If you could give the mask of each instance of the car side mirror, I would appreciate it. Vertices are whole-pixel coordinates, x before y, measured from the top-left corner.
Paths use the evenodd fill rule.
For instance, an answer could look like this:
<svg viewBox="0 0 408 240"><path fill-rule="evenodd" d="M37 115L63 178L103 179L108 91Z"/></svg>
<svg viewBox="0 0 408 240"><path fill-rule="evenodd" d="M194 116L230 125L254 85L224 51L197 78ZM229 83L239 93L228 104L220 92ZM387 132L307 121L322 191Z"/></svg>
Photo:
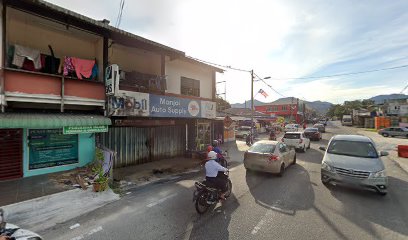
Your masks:
<svg viewBox="0 0 408 240"><path fill-rule="evenodd" d="M326 151L326 147L322 146L320 146L319 149L323 151Z"/></svg>
<svg viewBox="0 0 408 240"><path fill-rule="evenodd" d="M387 156L390 154L386 151L381 151L380 154L380 156Z"/></svg>

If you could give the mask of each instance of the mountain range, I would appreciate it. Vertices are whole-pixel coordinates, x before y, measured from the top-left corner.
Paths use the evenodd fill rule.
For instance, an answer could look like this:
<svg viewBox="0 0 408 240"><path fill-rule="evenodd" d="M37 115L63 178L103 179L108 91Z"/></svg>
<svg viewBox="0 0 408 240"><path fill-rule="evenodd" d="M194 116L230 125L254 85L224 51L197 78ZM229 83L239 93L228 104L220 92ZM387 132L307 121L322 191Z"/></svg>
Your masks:
<svg viewBox="0 0 408 240"><path fill-rule="evenodd" d="M329 102L321 101L312 101L314 102L305 101L306 105L311 108L322 114L326 113L327 111L333 104ZM389 94L387 95L380 95L372 97L369 99L375 101L375 104L380 104L384 103L384 101L392 99L408 99L408 95L402 94ZM250 108L251 106L251 101L249 100L243 103L239 103L231 104L232 109L233 108ZM277 103L282 104L285 102L290 102L292 99L292 97L289 97L285 98L281 98L271 103ZM254 106L258 106L263 105L269 103L262 102L255 99L254 102Z"/></svg>
<svg viewBox="0 0 408 240"><path fill-rule="evenodd" d="M390 94L388 95L380 95L370 98L370 100L374 100L375 102L375 104L381 104L385 102L385 100L394 99L407 99L408 97L408 95L404 94Z"/></svg>

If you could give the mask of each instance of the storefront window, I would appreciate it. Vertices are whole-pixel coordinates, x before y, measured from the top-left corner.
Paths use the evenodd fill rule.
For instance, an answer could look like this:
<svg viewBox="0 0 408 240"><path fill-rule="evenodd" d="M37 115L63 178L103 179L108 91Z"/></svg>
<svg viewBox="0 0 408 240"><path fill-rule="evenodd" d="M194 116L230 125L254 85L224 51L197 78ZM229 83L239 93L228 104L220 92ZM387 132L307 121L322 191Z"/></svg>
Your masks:
<svg viewBox="0 0 408 240"><path fill-rule="evenodd" d="M29 153L29 169L31 170L43 168L54 167L63 165L74 164L78 163L79 160L78 155L78 134L69 135L65 135L62 133L62 129L33 129L29 131L28 141Z"/></svg>

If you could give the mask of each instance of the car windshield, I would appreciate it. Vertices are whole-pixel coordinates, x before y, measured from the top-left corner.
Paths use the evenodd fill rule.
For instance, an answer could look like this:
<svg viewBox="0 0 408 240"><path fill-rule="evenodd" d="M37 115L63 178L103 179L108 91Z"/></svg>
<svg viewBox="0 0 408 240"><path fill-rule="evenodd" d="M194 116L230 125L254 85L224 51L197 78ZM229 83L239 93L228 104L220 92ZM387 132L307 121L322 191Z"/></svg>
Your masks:
<svg viewBox="0 0 408 240"><path fill-rule="evenodd" d="M335 140L330 143L330 145L328 148L327 152L331 154L343 155L356 157L369 158L378 158L378 155L376 150L372 143L368 142L351 141L343 140Z"/></svg>
<svg viewBox="0 0 408 240"><path fill-rule="evenodd" d="M284 138L289 139L300 139L300 134L294 133L288 133L284 135Z"/></svg>
<svg viewBox="0 0 408 240"><path fill-rule="evenodd" d="M248 150L249 152L266 153L271 153L275 151L276 145L271 143L258 143L260 142L256 143Z"/></svg>
<svg viewBox="0 0 408 240"><path fill-rule="evenodd" d="M318 129L316 128L309 128L305 129L305 132L318 132Z"/></svg>

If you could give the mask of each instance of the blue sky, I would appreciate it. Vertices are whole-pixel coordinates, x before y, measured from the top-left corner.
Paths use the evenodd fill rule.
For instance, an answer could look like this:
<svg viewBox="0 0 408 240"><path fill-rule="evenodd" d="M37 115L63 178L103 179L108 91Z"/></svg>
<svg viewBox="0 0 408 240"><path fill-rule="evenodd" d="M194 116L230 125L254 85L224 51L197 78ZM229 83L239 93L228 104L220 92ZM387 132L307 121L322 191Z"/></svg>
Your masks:
<svg viewBox="0 0 408 240"><path fill-rule="evenodd" d="M245 69L253 69L259 75L263 77L281 78L318 76L394 67L408 64L408 0L361 0L357 1L345 0L275 0L271 1L251 0L208 0L204 1L192 0L126 0L120 28L183 51L188 55L208 61ZM270 79L266 81L282 95L299 97L310 101L319 100L340 103L346 100L362 99L381 94L399 93L408 82L408 67L394 70L342 77L300 80L280 80ZM109 19L114 26L121 0L95 0L91 1L73 0L48 0L53 3L96 19ZM250 98L250 74L229 70L217 77L219 81L225 80L227 85L227 100L232 103L241 102ZM256 99L267 102L281 97L261 82L255 82L255 92L262 88L270 95L267 99L257 94ZM217 84L221 93L224 88L223 84Z"/></svg>

